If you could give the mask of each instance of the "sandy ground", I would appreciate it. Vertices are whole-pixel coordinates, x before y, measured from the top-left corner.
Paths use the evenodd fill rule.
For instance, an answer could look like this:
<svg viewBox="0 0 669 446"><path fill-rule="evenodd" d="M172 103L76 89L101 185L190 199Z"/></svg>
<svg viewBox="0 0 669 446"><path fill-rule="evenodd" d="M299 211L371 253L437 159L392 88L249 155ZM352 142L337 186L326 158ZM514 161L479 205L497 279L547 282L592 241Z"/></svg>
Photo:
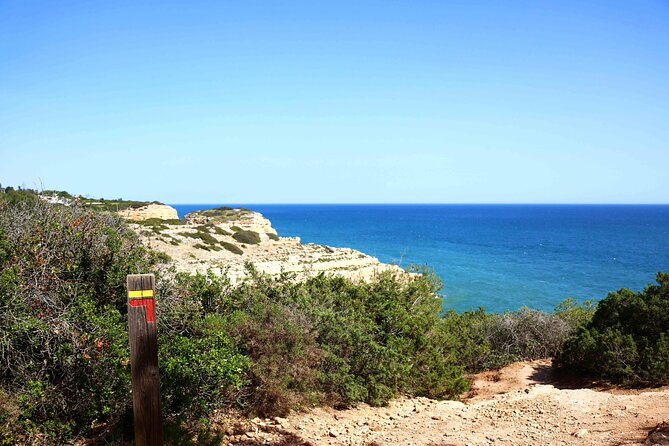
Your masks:
<svg viewBox="0 0 669 446"><path fill-rule="evenodd" d="M645 443L648 432L660 423L669 419L669 387L629 391L600 388L580 388L579 384L554 379L548 360L516 363L497 371L487 372L474 376L472 390L459 401L438 401L421 398L405 398L394 401L388 407L374 408L364 405L349 410L317 409L283 418L268 420L257 419L231 430L224 444L247 445L363 445L368 446L405 445L640 445Z"/></svg>

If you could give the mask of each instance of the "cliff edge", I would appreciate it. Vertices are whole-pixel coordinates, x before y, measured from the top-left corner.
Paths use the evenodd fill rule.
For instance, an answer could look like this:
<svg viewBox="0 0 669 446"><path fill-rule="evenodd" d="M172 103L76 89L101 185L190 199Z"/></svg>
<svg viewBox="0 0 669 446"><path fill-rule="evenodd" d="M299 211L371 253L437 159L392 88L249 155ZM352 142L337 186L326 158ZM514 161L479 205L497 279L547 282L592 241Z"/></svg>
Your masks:
<svg viewBox="0 0 669 446"><path fill-rule="evenodd" d="M164 221L155 220L161 217L137 218L138 213L121 214L131 220L131 224L147 247L165 253L170 256L177 270L192 273L203 273L210 269L219 274L228 276L234 284L246 276L246 262L252 263L258 271L274 276L284 273L292 274L299 280L319 273L334 274L357 280L368 280L380 272L389 270L404 273L398 266L381 263L378 259L351 248L336 247L314 244L303 244L298 237L280 237L272 226L270 221L261 214L247 209L224 207L188 213L182 221L171 219Z"/></svg>
<svg viewBox="0 0 669 446"><path fill-rule="evenodd" d="M152 219L169 220L178 220L179 218L176 209L170 206L162 204L151 203L140 207L131 207L118 211L118 214L123 218L133 221L143 221Z"/></svg>

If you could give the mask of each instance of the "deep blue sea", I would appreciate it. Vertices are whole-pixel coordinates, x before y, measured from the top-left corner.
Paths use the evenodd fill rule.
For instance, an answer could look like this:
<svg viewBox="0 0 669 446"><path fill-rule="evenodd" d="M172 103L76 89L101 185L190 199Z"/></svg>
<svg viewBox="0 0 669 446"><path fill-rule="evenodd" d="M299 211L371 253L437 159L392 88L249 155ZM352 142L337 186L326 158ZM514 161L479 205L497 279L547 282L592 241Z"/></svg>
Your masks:
<svg viewBox="0 0 669 446"><path fill-rule="evenodd" d="M461 311L482 306L491 311L515 310L523 306L549 311L568 296L580 300L605 298L607 292L624 287L639 290L654 280L656 271L669 271L669 205L287 205L242 205L259 212L270 219L281 236L300 236L302 241L334 246L351 247L377 257L384 262L393 262L405 267L410 264L426 265L435 270L443 282L444 307ZM190 211L219 205L174 205L181 217Z"/></svg>

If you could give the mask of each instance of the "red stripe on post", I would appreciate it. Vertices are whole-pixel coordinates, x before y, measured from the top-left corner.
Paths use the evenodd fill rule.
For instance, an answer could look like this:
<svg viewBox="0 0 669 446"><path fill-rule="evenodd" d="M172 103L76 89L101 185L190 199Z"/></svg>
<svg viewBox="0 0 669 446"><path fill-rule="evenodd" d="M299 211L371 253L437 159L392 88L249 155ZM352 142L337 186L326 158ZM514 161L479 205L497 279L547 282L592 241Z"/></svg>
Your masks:
<svg viewBox="0 0 669 446"><path fill-rule="evenodd" d="M146 316L145 317L147 322L155 322L155 303L153 298L136 298L129 300L129 305L135 307L145 307L145 312Z"/></svg>
<svg viewBox="0 0 669 446"><path fill-rule="evenodd" d="M129 275L127 279L128 301L128 326L131 361L132 389L134 419L135 441L136 446L163 446L159 372L157 348L157 325L155 321L154 297L155 291L155 276L148 275Z"/></svg>

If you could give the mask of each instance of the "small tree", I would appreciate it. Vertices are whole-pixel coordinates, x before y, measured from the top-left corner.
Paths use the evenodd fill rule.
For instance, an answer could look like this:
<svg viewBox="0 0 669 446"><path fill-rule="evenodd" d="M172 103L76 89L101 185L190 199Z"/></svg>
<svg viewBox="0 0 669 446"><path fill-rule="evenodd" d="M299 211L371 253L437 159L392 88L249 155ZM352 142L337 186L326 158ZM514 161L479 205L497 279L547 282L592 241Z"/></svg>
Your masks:
<svg viewBox="0 0 669 446"><path fill-rule="evenodd" d="M658 285L649 284L643 291L636 293L628 289L623 289L611 293L599 303L591 321L565 342L562 354L557 358L556 365L563 368L568 368L597 379L603 379L617 383L633 385L661 385L669 383L669 273L658 273L656 278Z"/></svg>

